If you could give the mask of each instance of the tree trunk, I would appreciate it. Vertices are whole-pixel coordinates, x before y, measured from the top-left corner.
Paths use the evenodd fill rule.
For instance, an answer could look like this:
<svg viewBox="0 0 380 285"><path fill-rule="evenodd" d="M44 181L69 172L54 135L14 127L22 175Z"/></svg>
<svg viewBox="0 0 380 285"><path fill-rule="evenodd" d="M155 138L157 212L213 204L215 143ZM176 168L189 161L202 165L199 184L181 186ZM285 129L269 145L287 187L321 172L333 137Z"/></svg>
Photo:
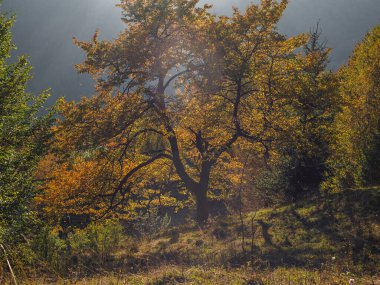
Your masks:
<svg viewBox="0 0 380 285"><path fill-rule="evenodd" d="M196 200L196 205L197 213L196 211L197 219L198 223L201 225L205 224L207 221L209 217L209 207L207 195L207 190L203 189L199 189L197 190L199 191L195 192Z"/></svg>

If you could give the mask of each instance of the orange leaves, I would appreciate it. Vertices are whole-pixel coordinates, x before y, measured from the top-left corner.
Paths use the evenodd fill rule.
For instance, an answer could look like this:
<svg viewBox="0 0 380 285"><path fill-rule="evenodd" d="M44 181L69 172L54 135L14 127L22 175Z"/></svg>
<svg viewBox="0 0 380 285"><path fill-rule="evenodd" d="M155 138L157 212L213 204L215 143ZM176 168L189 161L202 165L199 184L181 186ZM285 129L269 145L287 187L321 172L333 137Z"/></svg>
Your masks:
<svg viewBox="0 0 380 285"><path fill-rule="evenodd" d="M125 160L121 163L99 158L94 159L77 156L71 161L60 161L51 154L42 161L38 170L38 177L45 180L42 193L36 198L36 202L50 219L58 221L65 214L89 214L92 216L101 216L111 205L110 199L113 197L119 197L120 193L115 192L122 178L132 169L147 158L142 157L135 161ZM162 161L157 161L131 177L128 181L133 186L126 195L138 195L140 203L128 203L126 209L132 213L136 208L142 208L151 200L161 199L159 190L149 191L145 191L158 183L164 183L169 171L170 165Z"/></svg>
<svg viewBox="0 0 380 285"><path fill-rule="evenodd" d="M67 152L81 149L103 147L114 147L124 142L129 132L137 125L143 114L147 110L147 106L143 103L138 95L132 94L125 96L121 93L115 96L106 93L102 93L89 99L84 97L78 104L63 102L59 106L59 110L63 118L55 128L55 148L59 150Z"/></svg>
<svg viewBox="0 0 380 285"><path fill-rule="evenodd" d="M237 149L261 153L263 147L258 144L275 139L276 132L285 130L294 123L289 102L296 90L294 86L295 79L307 66L307 61L298 50L308 40L304 34L289 39L278 33L276 26L288 1L263 0L261 5L250 5L244 13L235 10L232 17L217 17L208 13L209 5L198 9L196 0L157 0L125 1L120 4L127 27L114 41L99 41L97 32L90 43L75 41L87 54L87 60L78 67L79 71L91 73L96 79L98 95L90 99L82 99L78 104L62 102L59 107L62 117L55 128L54 146L60 161L54 162L54 177L47 188L45 201L53 200L54 193L60 197L55 203L74 208L86 201L84 195L91 201L99 194L109 194L108 200L119 199L122 195L133 194L133 200L126 205L127 212L151 203L175 204L175 200L169 195L173 184L179 188L184 186L194 194L201 188L207 193L207 187L224 190L239 182L242 165L234 154ZM94 205L87 210L103 207L106 200L96 200Z"/></svg>
<svg viewBox="0 0 380 285"><path fill-rule="evenodd" d="M71 162L66 162L60 163L52 156L47 156L40 166L39 173L43 175L47 181L44 186L44 190L42 194L36 198L36 202L42 206L47 216L53 219L58 219L63 215L68 213L83 214L87 214L91 212L91 201L97 196L107 191L105 178L108 176L104 172L104 167L100 161L88 161L78 158Z"/></svg>

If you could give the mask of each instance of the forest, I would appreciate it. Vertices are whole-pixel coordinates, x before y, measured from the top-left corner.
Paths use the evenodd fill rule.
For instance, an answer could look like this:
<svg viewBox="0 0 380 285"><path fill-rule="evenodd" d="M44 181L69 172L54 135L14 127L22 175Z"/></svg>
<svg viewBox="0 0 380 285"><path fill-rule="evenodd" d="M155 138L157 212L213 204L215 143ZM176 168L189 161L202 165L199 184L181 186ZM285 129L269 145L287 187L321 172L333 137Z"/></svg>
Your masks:
<svg viewBox="0 0 380 285"><path fill-rule="evenodd" d="M330 51L319 25L298 35L290 36L279 33L278 26L289 1L264 0L251 4L244 10L233 8L230 16L214 15L209 4L200 5L199 0L121 0L118 5L125 28L115 39L105 40L98 30L90 40L73 39L73 44L82 50L85 60L75 66L78 73L91 75L95 86L93 95L73 102L61 97L52 106L45 101L52 95L49 90L33 95L28 90L32 68L28 55L14 56L12 28L18 16L0 11L0 284L216 284L277 285L380 284L380 24L370 30L357 45L348 61L336 71L329 70Z"/></svg>

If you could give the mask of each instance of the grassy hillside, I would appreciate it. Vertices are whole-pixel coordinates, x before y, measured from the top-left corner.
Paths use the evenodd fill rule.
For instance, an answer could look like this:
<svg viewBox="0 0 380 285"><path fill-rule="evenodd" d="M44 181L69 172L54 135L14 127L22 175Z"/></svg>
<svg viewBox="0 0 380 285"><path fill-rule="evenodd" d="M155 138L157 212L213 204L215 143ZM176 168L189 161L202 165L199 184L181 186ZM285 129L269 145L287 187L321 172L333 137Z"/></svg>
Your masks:
<svg viewBox="0 0 380 285"><path fill-rule="evenodd" d="M229 218L223 217L214 220L206 227L201 229L195 224L191 222L175 228L168 228L159 233L140 240L131 240L125 241L111 260L102 265L103 270L95 273L97 277L75 280L80 284L281 284L348 284L349 278L354 278L357 284L378 284L380 269L380 188L368 188L366 189L350 190L326 196L312 201L273 208L263 209L255 213L246 213L243 217L243 224L238 215ZM78 265L78 272L86 270Z"/></svg>

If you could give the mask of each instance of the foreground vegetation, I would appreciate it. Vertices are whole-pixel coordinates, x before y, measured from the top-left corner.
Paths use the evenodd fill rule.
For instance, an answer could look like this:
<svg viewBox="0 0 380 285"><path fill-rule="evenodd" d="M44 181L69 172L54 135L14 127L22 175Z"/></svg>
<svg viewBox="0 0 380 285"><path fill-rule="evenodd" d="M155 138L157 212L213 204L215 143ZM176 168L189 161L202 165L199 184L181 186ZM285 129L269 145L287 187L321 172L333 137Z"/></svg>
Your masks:
<svg viewBox="0 0 380 285"><path fill-rule="evenodd" d="M173 226L164 221L160 221L161 228L148 229L137 239L120 232L120 227L113 223L108 228L94 227L87 232L87 237L98 236L93 244L84 242L86 234L83 230L76 230L76 236L69 237L70 249L56 247L60 242L66 244L51 232L50 247L46 248L49 265L43 265L48 272L38 270L31 283L43 284L51 282L63 283L67 280L81 284L212 284L222 279L224 284L348 284L348 280L355 279L357 284L372 284L379 279L380 257L380 222L379 218L380 188L367 188L347 191L327 196L320 200L284 205L274 208L269 208L245 214L242 222L238 215L213 219L206 227L201 228L195 223L177 226Z"/></svg>
<svg viewBox="0 0 380 285"><path fill-rule="evenodd" d="M208 285L215 284L248 285L252 284L269 285L275 284L278 285L301 284L332 285L346 285L354 274L348 273L344 274L338 273L334 273L331 269L324 271L314 271L298 269L280 268L273 271L267 270L263 270L259 272L248 269L230 269L203 267L193 267L187 268L171 266L165 266L158 269L153 269L148 273L132 274L128 276L122 275L112 275L105 277L75 279L71 281L75 284L82 285L88 285L111 284L109 285L124 284L138 285L145 284L159 285L164 284L203 284ZM375 282L373 278L355 277L355 284L364 285L371 285ZM44 284L47 279L41 279L30 284ZM65 284L66 280L59 280L56 284Z"/></svg>

